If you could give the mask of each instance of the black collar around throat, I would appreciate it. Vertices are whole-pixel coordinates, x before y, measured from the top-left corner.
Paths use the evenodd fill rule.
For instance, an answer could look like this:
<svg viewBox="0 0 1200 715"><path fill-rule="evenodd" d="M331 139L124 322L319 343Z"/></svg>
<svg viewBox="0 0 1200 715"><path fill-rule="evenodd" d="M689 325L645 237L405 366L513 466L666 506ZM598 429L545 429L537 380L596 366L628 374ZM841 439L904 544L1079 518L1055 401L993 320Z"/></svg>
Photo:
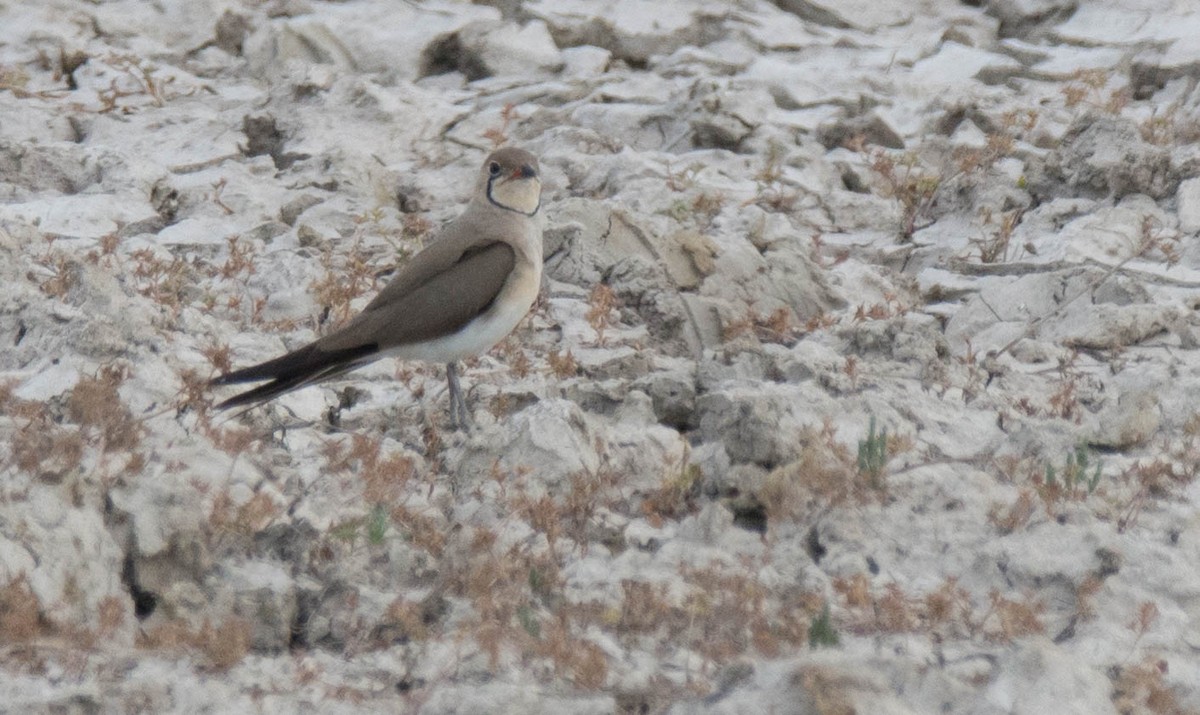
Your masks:
<svg viewBox="0 0 1200 715"><path fill-rule="evenodd" d="M488 178L486 193L488 201L493 205L499 208L526 216L531 217L537 214L540 209L540 195L538 203L532 211L527 213L503 204L494 199L492 194L493 184L497 176L493 176Z"/></svg>

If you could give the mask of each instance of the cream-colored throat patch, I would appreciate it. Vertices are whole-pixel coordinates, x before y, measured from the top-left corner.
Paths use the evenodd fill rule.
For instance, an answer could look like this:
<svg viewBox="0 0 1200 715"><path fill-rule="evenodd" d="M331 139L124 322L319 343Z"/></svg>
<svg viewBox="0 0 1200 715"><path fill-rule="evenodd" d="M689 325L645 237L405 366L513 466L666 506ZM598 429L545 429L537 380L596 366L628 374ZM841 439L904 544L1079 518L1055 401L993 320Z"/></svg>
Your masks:
<svg viewBox="0 0 1200 715"><path fill-rule="evenodd" d="M541 183L535 178L522 178L503 181L493 181L489 189L489 197L491 201L501 207L527 215L533 215L537 210L540 204Z"/></svg>

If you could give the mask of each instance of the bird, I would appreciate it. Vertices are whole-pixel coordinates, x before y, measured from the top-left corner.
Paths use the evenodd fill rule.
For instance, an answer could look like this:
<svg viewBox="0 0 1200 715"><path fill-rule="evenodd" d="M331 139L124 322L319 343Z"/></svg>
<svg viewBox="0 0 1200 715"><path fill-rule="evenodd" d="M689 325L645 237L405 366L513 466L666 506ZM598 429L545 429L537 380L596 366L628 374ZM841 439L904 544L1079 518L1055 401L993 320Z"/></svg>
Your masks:
<svg viewBox="0 0 1200 715"><path fill-rule="evenodd" d="M483 353L507 336L528 313L540 290L543 256L541 220L541 181L538 159L530 152L514 146L493 151L482 164L470 203L422 250L415 254L380 293L343 327L280 357L218 376L209 382L212 387L252 382L267 382L218 403L219 409L262 404L289 392L341 375L385 357L446 363L451 423L456 428L469 429L470 417L459 382L458 360Z"/></svg>

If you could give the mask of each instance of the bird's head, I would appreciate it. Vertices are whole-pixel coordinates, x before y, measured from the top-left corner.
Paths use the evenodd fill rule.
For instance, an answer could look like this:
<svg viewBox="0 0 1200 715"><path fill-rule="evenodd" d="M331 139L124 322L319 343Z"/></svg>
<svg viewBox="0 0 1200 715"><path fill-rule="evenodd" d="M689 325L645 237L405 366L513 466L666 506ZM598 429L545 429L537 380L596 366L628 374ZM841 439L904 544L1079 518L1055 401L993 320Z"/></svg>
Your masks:
<svg viewBox="0 0 1200 715"><path fill-rule="evenodd" d="M531 216L536 214L540 206L541 184L538 162L535 156L527 151L513 147L506 147L498 150L489 155L483 164L481 171L481 180L487 201L499 208Z"/></svg>

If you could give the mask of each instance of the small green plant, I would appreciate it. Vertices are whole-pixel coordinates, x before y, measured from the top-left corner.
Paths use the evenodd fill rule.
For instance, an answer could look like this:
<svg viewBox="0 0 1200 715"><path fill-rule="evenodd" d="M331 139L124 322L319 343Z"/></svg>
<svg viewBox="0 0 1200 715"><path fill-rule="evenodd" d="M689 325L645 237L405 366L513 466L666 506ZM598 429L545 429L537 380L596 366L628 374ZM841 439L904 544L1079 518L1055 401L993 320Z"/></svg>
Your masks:
<svg viewBox="0 0 1200 715"><path fill-rule="evenodd" d="M541 625L537 619L535 611L527 604L517 607L517 618L525 632L531 637L537 639L541 637Z"/></svg>
<svg viewBox="0 0 1200 715"><path fill-rule="evenodd" d="M553 595L554 583L551 576L536 566L530 566L528 574L528 582L530 593L545 601L549 601Z"/></svg>
<svg viewBox="0 0 1200 715"><path fill-rule="evenodd" d="M378 545L382 544L387 533L389 526L390 514L383 504L376 504L373 508L368 519L367 528L367 534L369 542L374 545Z"/></svg>
<svg viewBox="0 0 1200 715"><path fill-rule="evenodd" d="M683 223L687 222L691 215L691 210L689 204L685 201L681 199L673 201L666 214L679 223Z"/></svg>
<svg viewBox="0 0 1200 715"><path fill-rule="evenodd" d="M888 460L888 433L886 428L881 431L876 432L876 419L873 414L870 419L867 437L858 443L857 464L860 475L866 477L872 487L880 489L883 470Z"/></svg>
<svg viewBox="0 0 1200 715"><path fill-rule="evenodd" d="M352 549L357 541L365 520L361 516L343 521L332 526L327 534L332 538L345 543Z"/></svg>
<svg viewBox="0 0 1200 715"><path fill-rule="evenodd" d="M809 644L811 648L828 647L837 647L840 643L840 638L832 622L829 605L827 601L823 606L821 613L813 619L808 630Z"/></svg>
<svg viewBox="0 0 1200 715"><path fill-rule="evenodd" d="M1041 498L1049 516L1054 517L1066 503L1084 501L1096 491L1099 485L1103 467L1103 461L1093 462L1086 445L1080 445L1069 451L1061 467L1047 462L1040 466L1036 463L1032 464L1030 477L1037 495Z"/></svg>
<svg viewBox="0 0 1200 715"><path fill-rule="evenodd" d="M1081 498L1094 492L1099 483L1102 471L1103 461L1099 459L1094 465L1090 463L1087 447L1079 444L1074 451L1068 454L1061 470L1057 470L1052 464L1047 464L1045 470L1044 483L1047 488L1054 490L1061 489L1066 496L1077 495Z"/></svg>

